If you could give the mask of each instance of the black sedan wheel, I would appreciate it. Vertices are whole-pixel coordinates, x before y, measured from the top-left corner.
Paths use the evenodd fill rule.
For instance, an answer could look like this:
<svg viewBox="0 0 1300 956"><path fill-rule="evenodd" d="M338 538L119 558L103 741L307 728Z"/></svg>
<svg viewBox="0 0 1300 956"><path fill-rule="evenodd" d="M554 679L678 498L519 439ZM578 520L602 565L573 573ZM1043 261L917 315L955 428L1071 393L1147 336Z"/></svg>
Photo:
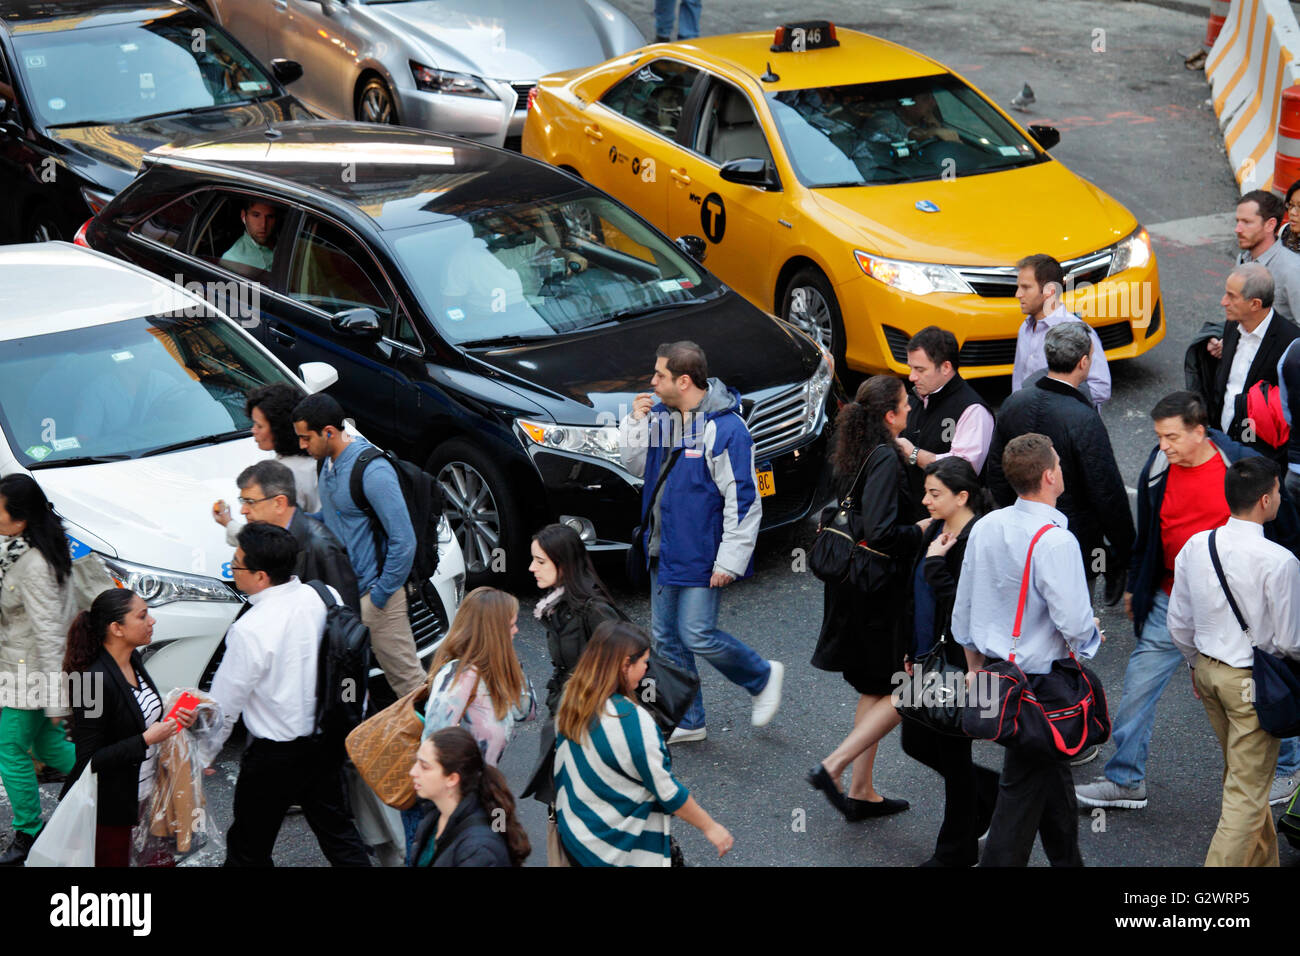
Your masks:
<svg viewBox="0 0 1300 956"><path fill-rule="evenodd" d="M23 233L24 241L35 242L47 242L68 238L64 233L57 220L54 208L47 203L40 203L28 215L25 222Z"/></svg>
<svg viewBox="0 0 1300 956"><path fill-rule="evenodd" d="M444 512L461 547L470 586L504 583L519 569L513 565L523 559L521 517L516 509L512 492L500 469L492 460L468 442L458 439L440 446L430 458L427 470L436 477L445 498Z"/></svg>

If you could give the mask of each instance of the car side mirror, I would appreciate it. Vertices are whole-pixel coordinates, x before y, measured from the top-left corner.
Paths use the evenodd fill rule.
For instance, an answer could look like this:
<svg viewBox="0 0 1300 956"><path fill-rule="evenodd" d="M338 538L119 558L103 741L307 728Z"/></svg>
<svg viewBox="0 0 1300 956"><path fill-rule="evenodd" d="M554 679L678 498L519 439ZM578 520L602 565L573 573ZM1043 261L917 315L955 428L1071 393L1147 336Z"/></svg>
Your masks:
<svg viewBox="0 0 1300 956"><path fill-rule="evenodd" d="M1028 131L1037 143L1045 150L1049 150L1060 143L1061 136L1060 131L1055 127L1035 124L1028 127Z"/></svg>
<svg viewBox="0 0 1300 956"><path fill-rule="evenodd" d="M726 162L720 167L719 176L725 181L752 186L770 191L781 188L772 166L767 160L758 158L741 158Z"/></svg>
<svg viewBox="0 0 1300 956"><path fill-rule="evenodd" d="M299 366L300 377L306 387L308 394L314 394L323 391L337 382L339 377L336 369L330 364L322 362L308 362Z"/></svg>
<svg viewBox="0 0 1300 956"><path fill-rule="evenodd" d="M273 74L278 82L283 86L289 85L302 77L304 71L302 65L296 61L284 58L274 58L270 63Z"/></svg>
<svg viewBox="0 0 1300 956"><path fill-rule="evenodd" d="M23 135L24 131L11 102L4 97L0 97L0 133L6 133L20 137Z"/></svg>
<svg viewBox="0 0 1300 956"><path fill-rule="evenodd" d="M695 235L683 235L674 240L675 246L690 258L699 263L703 263L706 256L707 244L703 238Z"/></svg>
<svg viewBox="0 0 1300 956"><path fill-rule="evenodd" d="M378 316L372 309L363 307L345 310L334 315L331 319L331 325L334 330L344 335L367 341L377 340L381 336L382 332Z"/></svg>

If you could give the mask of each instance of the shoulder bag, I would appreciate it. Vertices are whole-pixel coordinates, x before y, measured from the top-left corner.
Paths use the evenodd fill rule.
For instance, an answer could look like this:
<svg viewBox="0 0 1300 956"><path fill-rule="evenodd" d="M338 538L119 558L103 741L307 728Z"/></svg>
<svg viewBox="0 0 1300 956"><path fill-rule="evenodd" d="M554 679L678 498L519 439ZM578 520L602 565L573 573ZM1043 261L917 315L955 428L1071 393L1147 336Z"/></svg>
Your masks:
<svg viewBox="0 0 1300 956"><path fill-rule="evenodd" d="M684 450L684 446L679 446L671 451L667 462L660 473L640 522L634 530L631 545L626 557L626 573L629 581L634 587L643 588L650 582L647 570L647 552L644 537L647 524L653 511L654 505L673 466Z"/></svg>
<svg viewBox="0 0 1300 956"><path fill-rule="evenodd" d="M946 657L948 637L946 632L932 648L913 662L913 670L893 692L893 703L901 716L922 724L936 732L961 737L966 735L963 726L962 701L965 695L966 670L953 665Z"/></svg>
<svg viewBox="0 0 1300 956"><path fill-rule="evenodd" d="M873 593L883 587L893 575L895 564L893 557L869 547L853 494L871 458L885 445L878 445L866 456L845 496L839 502L824 509L808 559L809 569L823 582L833 585L849 583L864 593Z"/></svg>
<svg viewBox="0 0 1300 956"><path fill-rule="evenodd" d="M1260 649L1251 636L1250 629L1241 612L1227 583L1215 542L1216 529L1209 534L1209 551L1213 566L1230 608L1243 632L1253 646L1253 659L1254 705L1261 727L1274 737L1285 738L1300 735L1300 678L1296 675L1295 664Z"/></svg>

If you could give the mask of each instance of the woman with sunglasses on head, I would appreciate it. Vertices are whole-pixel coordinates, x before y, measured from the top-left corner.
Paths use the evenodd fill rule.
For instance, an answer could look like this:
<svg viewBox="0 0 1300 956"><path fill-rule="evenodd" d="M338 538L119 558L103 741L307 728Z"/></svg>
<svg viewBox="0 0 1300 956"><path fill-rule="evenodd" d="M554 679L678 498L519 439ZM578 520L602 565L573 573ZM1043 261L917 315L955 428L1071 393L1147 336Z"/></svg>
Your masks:
<svg viewBox="0 0 1300 956"><path fill-rule="evenodd" d="M923 503L933 520L925 532L913 574L913 628L905 669L912 674L913 663L943 640L946 663L965 671L965 652L949 635L952 611L968 537L977 519L993 508L992 499L967 460L953 455L932 463L925 470ZM978 861L978 838L990 823L998 789L998 773L972 762L972 739L944 734L912 719L902 720L901 745L906 754L938 772L944 778L944 815L933 855L921 867L973 866Z"/></svg>
<svg viewBox="0 0 1300 956"><path fill-rule="evenodd" d="M141 805L152 794L159 743L195 721L195 710L182 708L173 719L163 720L161 695L141 660L140 649L151 644L154 622L146 602L129 588L102 591L88 610L77 615L69 630L63 670L79 677L82 687L91 689L73 708L72 735L77 758L64 789L65 794L88 766L98 775L97 820L95 866L125 867L129 864L131 833L141 814ZM171 859L157 865L175 865Z"/></svg>
<svg viewBox="0 0 1300 956"><path fill-rule="evenodd" d="M0 860L0 865L22 865L43 824L34 757L58 772L67 774L73 767L74 752L60 728L67 711L51 693L53 681L56 687L69 624L75 612L70 549L61 522L38 484L27 474L13 474L0 479L0 674L5 678L0 689L0 778L13 809L13 839ZM40 678L36 694L31 692L30 678Z"/></svg>
<svg viewBox="0 0 1300 956"><path fill-rule="evenodd" d="M486 764L476 739L461 727L447 727L424 738L410 772L417 795L433 804L416 832L411 864L420 867L493 867L520 866L532 850L528 838L515 815L515 802L503 775L494 767Z"/></svg>
<svg viewBox="0 0 1300 956"><path fill-rule="evenodd" d="M1300 224L1300 180L1296 180L1287 190L1285 200L1285 218L1279 229L1277 238L1285 248L1293 252L1300 253L1300 232L1297 232L1297 224Z"/></svg>
<svg viewBox="0 0 1300 956"><path fill-rule="evenodd" d="M556 719L557 745L555 761L556 819L559 840L571 866L670 866L669 815L675 815L701 830L722 857L735 843L727 829L714 821L674 777L666 744L652 717L639 703L636 691L647 669L651 639L636 626L622 621L602 623L582 654L564 690Z"/></svg>

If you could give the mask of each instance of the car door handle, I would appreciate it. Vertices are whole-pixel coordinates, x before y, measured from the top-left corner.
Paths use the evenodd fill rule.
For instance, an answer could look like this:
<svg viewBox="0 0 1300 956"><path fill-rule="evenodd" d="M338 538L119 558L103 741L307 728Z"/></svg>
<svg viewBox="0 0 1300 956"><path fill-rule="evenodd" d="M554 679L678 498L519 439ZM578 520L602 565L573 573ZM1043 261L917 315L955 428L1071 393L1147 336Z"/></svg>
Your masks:
<svg viewBox="0 0 1300 956"><path fill-rule="evenodd" d="M597 126L587 125L584 128L584 132L589 136L597 140L603 140L603 134Z"/></svg>
<svg viewBox="0 0 1300 956"><path fill-rule="evenodd" d="M296 344L296 336L282 327L272 325L269 328L271 334L276 340L285 345L290 346Z"/></svg>
<svg viewBox="0 0 1300 956"><path fill-rule="evenodd" d="M689 185L692 181L684 167L679 170L669 169L669 175L675 180L683 185Z"/></svg>

